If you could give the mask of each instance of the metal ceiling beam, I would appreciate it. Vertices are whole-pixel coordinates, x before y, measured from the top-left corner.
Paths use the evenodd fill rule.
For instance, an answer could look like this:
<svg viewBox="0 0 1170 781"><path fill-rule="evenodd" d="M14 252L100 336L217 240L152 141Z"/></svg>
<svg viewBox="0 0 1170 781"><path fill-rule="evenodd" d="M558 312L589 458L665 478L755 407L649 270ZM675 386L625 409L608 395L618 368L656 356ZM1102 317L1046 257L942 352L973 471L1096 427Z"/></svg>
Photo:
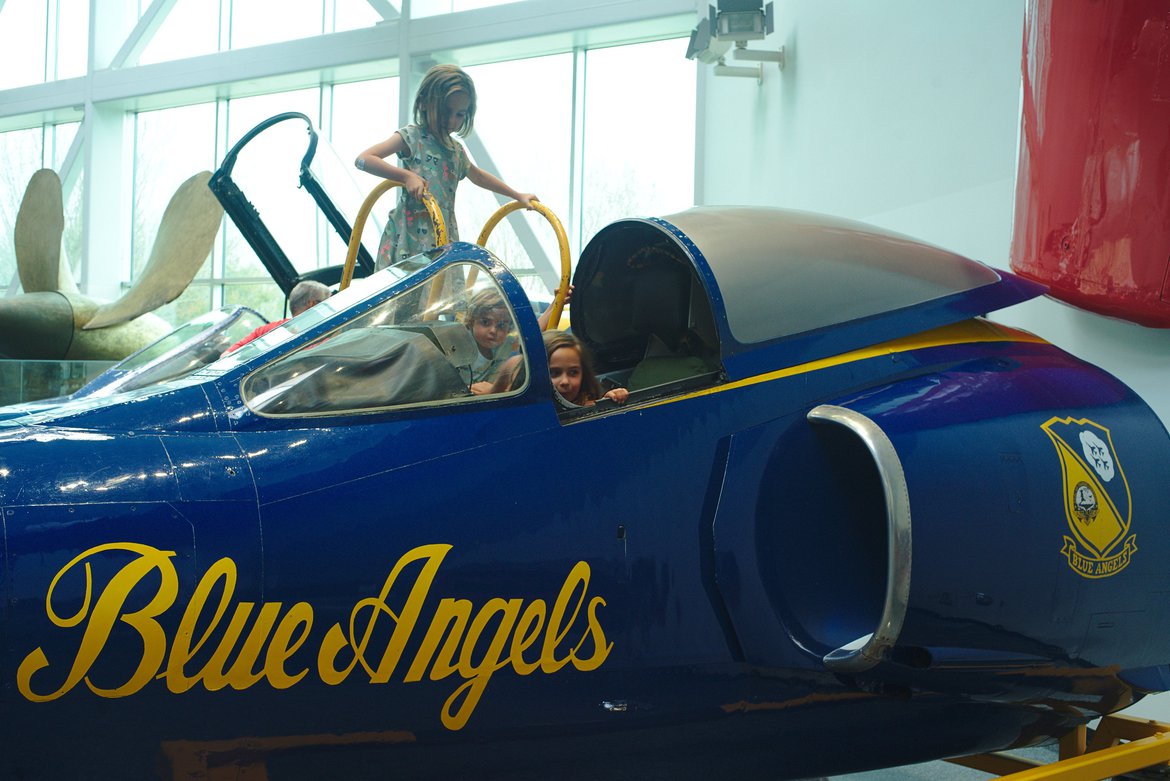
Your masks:
<svg viewBox="0 0 1170 781"><path fill-rule="evenodd" d="M83 108L87 95L87 77L78 77L45 84L39 84L0 91L0 132L39 126L45 122L78 121L83 117Z"/></svg>

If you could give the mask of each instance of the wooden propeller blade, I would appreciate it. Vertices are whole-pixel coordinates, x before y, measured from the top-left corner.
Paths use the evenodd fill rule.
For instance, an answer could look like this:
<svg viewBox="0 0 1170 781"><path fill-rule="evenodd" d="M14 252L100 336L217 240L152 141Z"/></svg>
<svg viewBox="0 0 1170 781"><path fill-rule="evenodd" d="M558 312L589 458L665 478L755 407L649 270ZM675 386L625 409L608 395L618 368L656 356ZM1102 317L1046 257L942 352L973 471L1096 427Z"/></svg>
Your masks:
<svg viewBox="0 0 1170 781"><path fill-rule="evenodd" d="M14 246L19 276L24 293L53 292L58 290L61 261L61 239L64 225L61 182L56 172L50 169L41 169L33 174L26 189L14 224Z"/></svg>
<svg viewBox="0 0 1170 781"><path fill-rule="evenodd" d="M154 310L178 297L189 284L210 253L223 215L223 209L207 185L211 175L209 171L203 171L186 180L176 191L163 214L158 233L146 266L129 291L117 301L102 306L84 328L90 330L124 322Z"/></svg>

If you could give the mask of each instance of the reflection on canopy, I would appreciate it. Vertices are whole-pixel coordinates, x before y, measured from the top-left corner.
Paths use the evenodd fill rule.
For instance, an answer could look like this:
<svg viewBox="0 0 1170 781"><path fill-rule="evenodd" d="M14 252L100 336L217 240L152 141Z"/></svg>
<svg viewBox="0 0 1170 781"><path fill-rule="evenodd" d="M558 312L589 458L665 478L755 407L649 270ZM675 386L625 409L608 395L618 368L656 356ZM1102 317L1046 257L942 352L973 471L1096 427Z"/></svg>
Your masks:
<svg viewBox="0 0 1170 781"><path fill-rule="evenodd" d="M465 279L473 264L456 264L404 290L362 316L257 370L242 381L241 396L250 409L265 415L305 415L347 413L436 404L472 398L472 383L491 378L484 367L498 368L509 355L524 355L513 328L500 346L490 351L477 344L470 319L476 301L490 300L492 311L506 311L506 322L515 323L515 316L493 277L480 273L470 285L443 286L442 275ZM369 293L361 284L351 287L225 358L224 362L243 362L276 344L350 306ZM444 291L440 296L430 295L432 286ZM502 392L519 393L523 385Z"/></svg>

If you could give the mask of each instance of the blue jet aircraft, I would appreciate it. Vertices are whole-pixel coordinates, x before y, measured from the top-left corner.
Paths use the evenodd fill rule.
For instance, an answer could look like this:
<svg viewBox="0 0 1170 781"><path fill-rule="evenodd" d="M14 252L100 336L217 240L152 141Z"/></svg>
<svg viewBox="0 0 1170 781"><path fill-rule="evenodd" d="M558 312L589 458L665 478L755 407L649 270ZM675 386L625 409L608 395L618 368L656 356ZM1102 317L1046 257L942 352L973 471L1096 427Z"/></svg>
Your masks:
<svg viewBox="0 0 1170 781"><path fill-rule="evenodd" d="M187 377L108 397L88 397L0 422L0 506L4 535L0 776L7 778L709 778L806 778L1047 741L1170 686L1169 437L1155 413L1119 380L1033 335L994 324L983 315L1042 294L1043 287L937 248L855 222L782 210L704 207L663 218L621 220L600 231L579 257L571 321L605 381L630 389L625 405L568 406L552 389L536 314L516 278L482 246L457 242L435 250L412 276L378 270L254 342ZM473 395L477 346L462 318L476 296L500 297L523 369L515 385Z"/></svg>

